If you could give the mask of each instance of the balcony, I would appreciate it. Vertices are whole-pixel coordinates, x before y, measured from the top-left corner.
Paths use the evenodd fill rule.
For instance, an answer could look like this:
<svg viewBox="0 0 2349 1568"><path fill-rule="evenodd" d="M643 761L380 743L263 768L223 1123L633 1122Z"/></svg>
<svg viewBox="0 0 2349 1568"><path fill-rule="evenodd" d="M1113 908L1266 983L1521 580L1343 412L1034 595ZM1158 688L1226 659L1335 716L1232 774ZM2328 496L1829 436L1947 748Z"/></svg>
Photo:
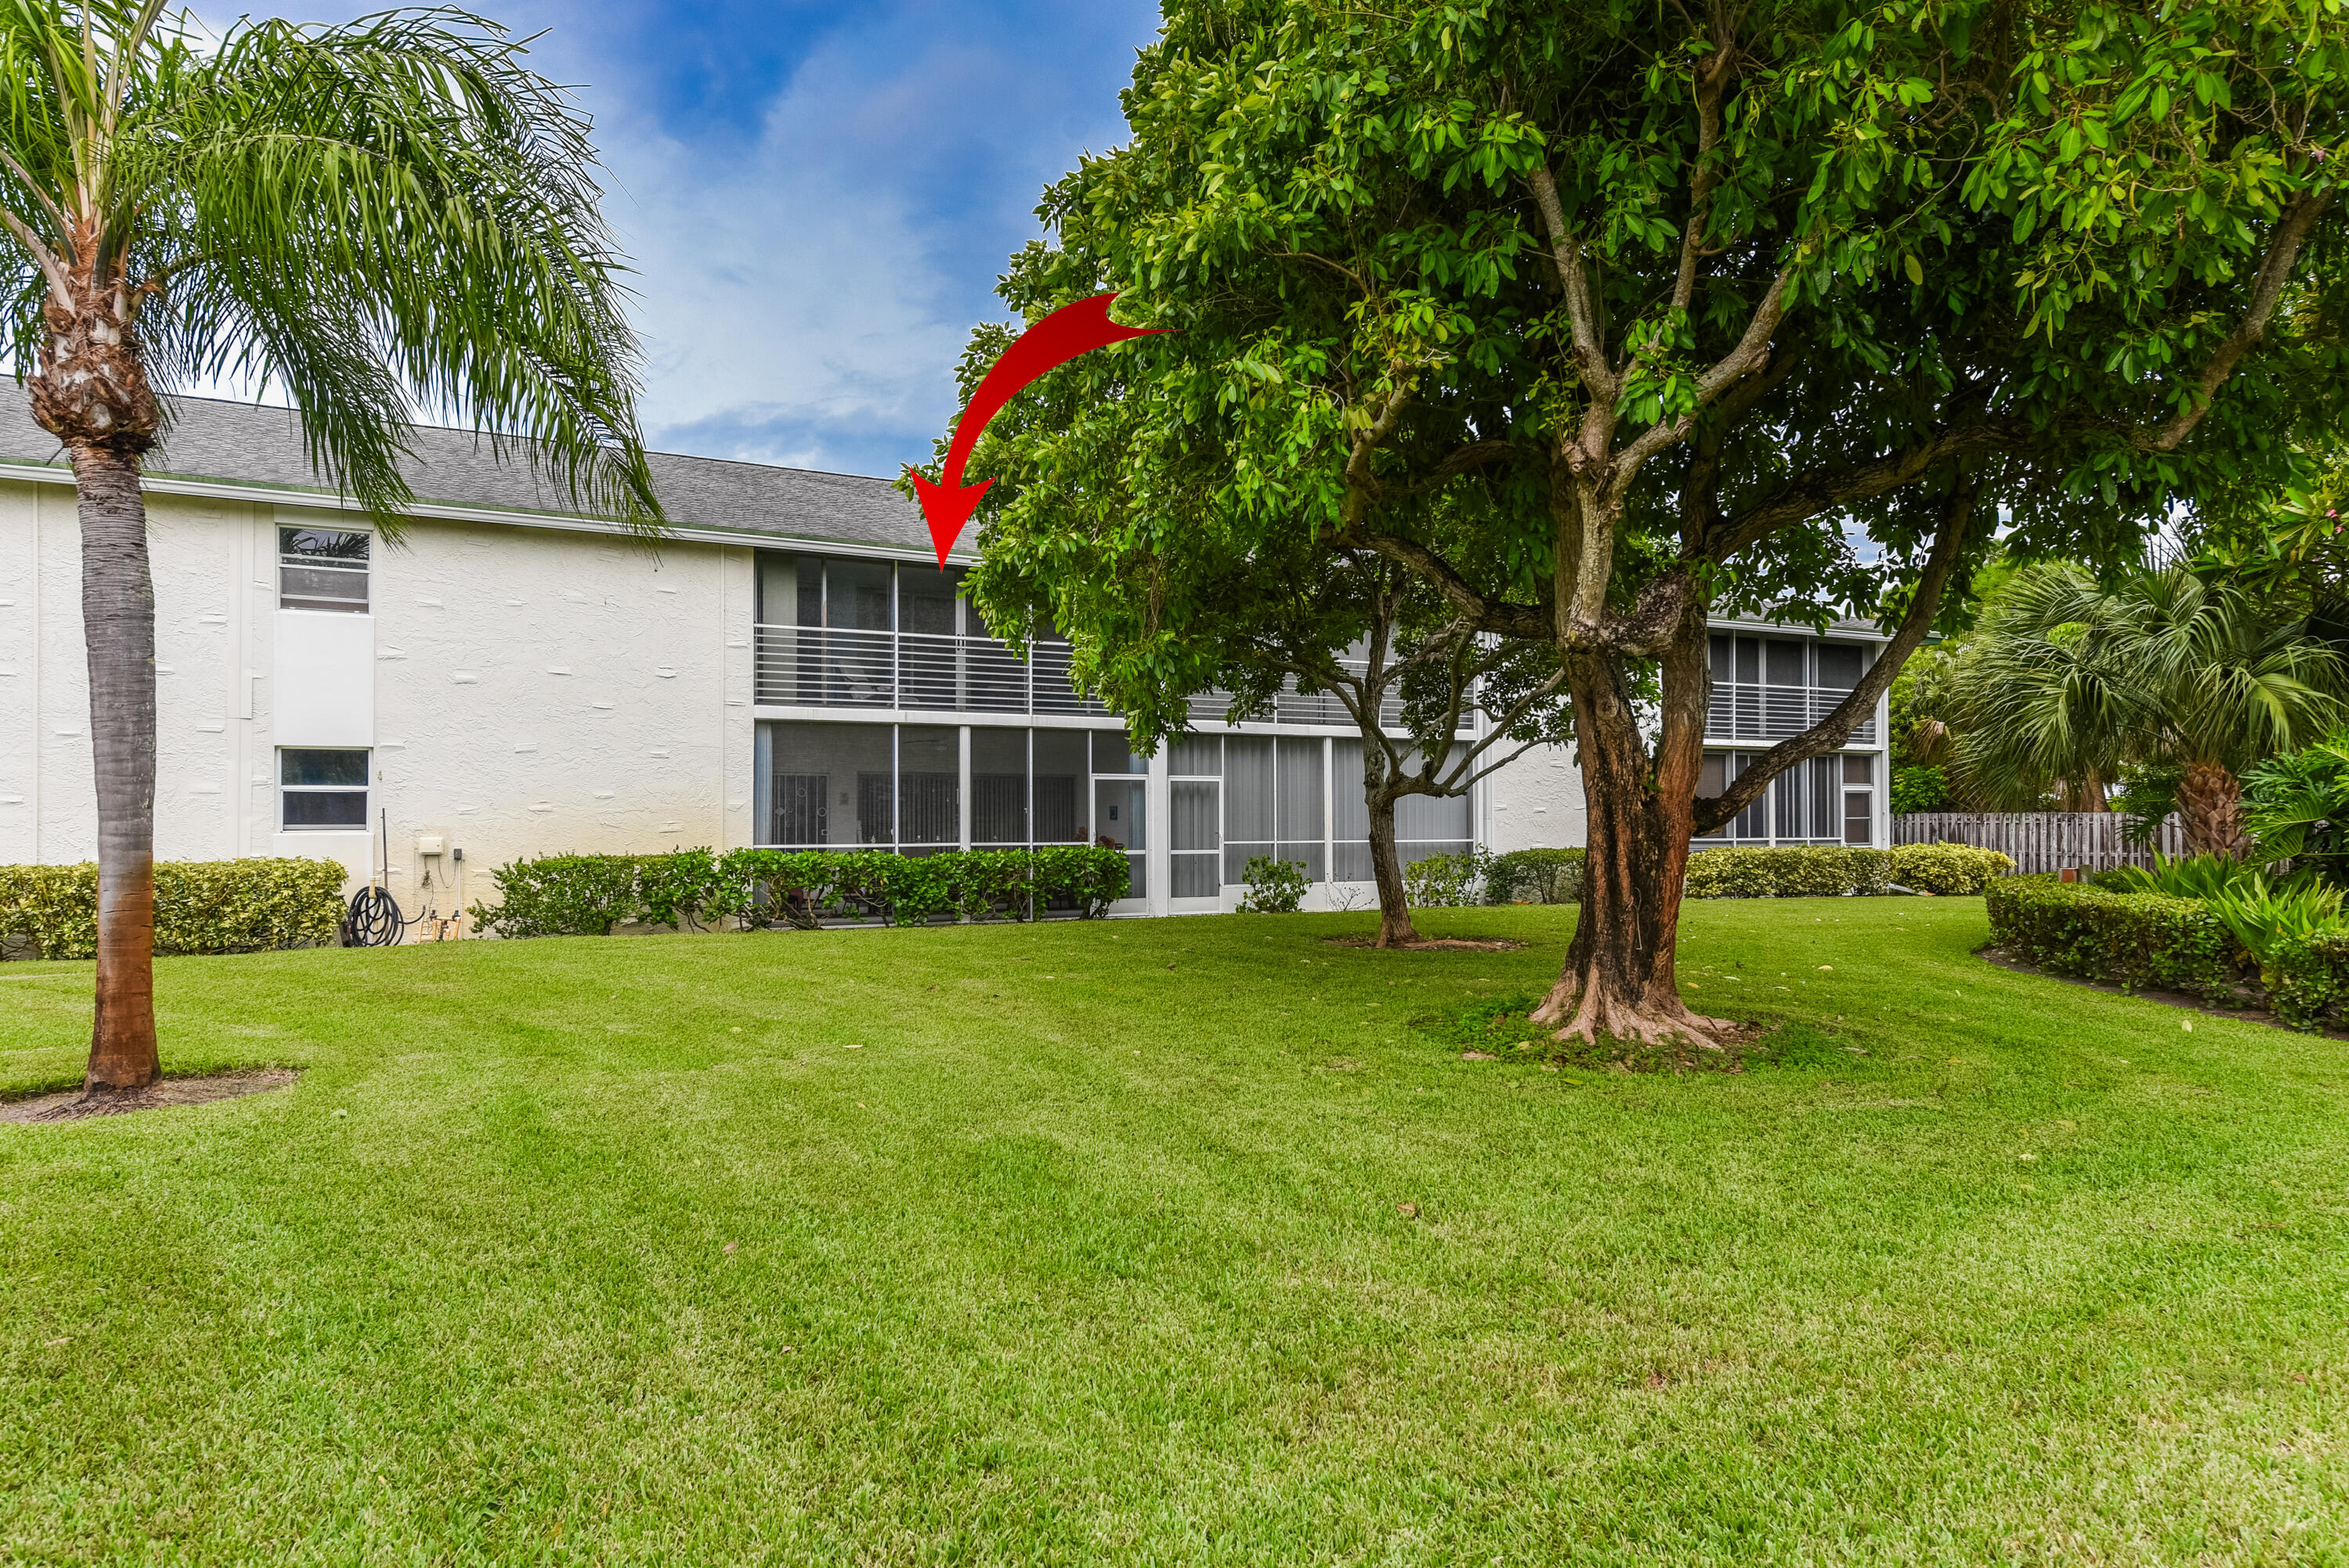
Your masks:
<svg viewBox="0 0 2349 1568"><path fill-rule="evenodd" d="M755 626L755 700L760 706L997 714L1114 717L1104 704L1076 692L1069 679L1071 650L1064 643L1039 643L1025 661L1001 642L979 636L822 628L761 624ZM1276 699L1269 721L1281 725L1350 727L1351 720L1336 696L1298 694L1292 682ZM1229 700L1216 692L1193 696L1188 707L1195 726L1222 726ZM1401 700L1390 696L1381 717L1389 727L1401 725ZM1340 661L1359 671L1360 662Z"/></svg>
<svg viewBox="0 0 2349 1568"><path fill-rule="evenodd" d="M1705 735L1707 741L1778 741L1802 734L1830 714L1850 693L1845 688L1716 681L1712 689ZM1871 745L1876 741L1877 723L1872 716L1857 725L1850 738L1850 744Z"/></svg>
<svg viewBox="0 0 2349 1568"><path fill-rule="evenodd" d="M1000 643L986 637L759 624L755 632L755 699L761 706L780 706L1055 715L1110 715L1106 706L1075 692L1068 678L1070 651L1065 645L1039 644L1026 661Z"/></svg>

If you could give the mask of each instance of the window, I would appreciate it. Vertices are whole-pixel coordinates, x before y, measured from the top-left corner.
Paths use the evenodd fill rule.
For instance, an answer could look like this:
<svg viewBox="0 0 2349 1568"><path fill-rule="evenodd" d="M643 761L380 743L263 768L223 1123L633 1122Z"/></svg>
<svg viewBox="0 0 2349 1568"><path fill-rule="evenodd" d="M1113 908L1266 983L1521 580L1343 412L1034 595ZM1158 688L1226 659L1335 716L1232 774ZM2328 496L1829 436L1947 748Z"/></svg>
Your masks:
<svg viewBox="0 0 2349 1568"><path fill-rule="evenodd" d="M1846 755L1841 759L1843 767L1844 841L1847 844L1863 846L1870 844L1873 830L1873 757L1868 755Z"/></svg>
<svg viewBox="0 0 2349 1568"><path fill-rule="evenodd" d="M369 750L362 749L281 748L281 826L287 830L364 830L367 824Z"/></svg>
<svg viewBox="0 0 2349 1568"><path fill-rule="evenodd" d="M368 560L370 537L367 532L282 527L278 530L280 547L279 581L281 609L365 614L368 609Z"/></svg>

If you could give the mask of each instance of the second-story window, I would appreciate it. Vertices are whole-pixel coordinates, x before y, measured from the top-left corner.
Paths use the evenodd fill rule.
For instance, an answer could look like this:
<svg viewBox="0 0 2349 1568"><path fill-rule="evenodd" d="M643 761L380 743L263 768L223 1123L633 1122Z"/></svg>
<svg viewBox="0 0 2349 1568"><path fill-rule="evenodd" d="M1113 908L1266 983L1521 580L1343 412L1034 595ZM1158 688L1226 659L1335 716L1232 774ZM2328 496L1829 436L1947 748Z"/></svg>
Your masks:
<svg viewBox="0 0 2349 1568"><path fill-rule="evenodd" d="M368 581L370 535L365 531L281 527L278 531L280 552L278 574L281 609L366 614L369 607Z"/></svg>

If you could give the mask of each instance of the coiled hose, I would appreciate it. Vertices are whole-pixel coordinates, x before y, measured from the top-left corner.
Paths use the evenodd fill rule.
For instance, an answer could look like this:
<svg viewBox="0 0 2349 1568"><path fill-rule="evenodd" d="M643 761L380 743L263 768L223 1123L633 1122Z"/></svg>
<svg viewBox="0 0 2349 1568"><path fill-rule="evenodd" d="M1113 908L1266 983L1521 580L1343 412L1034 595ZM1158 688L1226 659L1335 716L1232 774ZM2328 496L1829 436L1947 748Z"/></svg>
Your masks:
<svg viewBox="0 0 2349 1568"><path fill-rule="evenodd" d="M343 925L343 941L347 946L386 946L397 944L413 921L404 916L388 888L372 883L353 892Z"/></svg>

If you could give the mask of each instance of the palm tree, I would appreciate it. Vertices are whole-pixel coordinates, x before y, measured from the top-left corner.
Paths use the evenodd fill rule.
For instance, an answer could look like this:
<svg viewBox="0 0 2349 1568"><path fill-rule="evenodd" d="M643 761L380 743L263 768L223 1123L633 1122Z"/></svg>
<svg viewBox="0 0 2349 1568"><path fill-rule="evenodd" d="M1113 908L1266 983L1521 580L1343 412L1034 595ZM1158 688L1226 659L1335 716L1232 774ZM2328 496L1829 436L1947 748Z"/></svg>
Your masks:
<svg viewBox="0 0 2349 1568"><path fill-rule="evenodd" d="M152 820L155 768L154 614L140 468L171 417L160 391L222 375L280 385L302 416L312 461L394 541L410 493L398 466L410 402L463 413L496 437L518 436L581 507L654 530L660 521L634 418L636 345L621 307L620 266L598 212L587 122L560 89L522 66L523 46L493 24L446 8L388 13L337 26L242 21L215 42L161 0L0 0L0 222L15 285L6 297L6 346L37 420L70 455L78 492L99 841L99 902L95 1018L88 1081L90 1091L143 1087L160 1071L151 999Z"/></svg>
<svg viewBox="0 0 2349 1568"><path fill-rule="evenodd" d="M2074 798L2133 767L2176 783L2159 808L2178 810L2189 851L2240 857L2251 848L2243 820L2241 774L2253 764L2305 743L2338 718L2344 672L2339 656L2307 632L2304 615L2178 567L2140 568L2106 590L2075 565L2037 566L2017 576L1986 612L1956 674L1961 714L1954 764L1968 790L1994 807L2033 809L2054 792Z"/></svg>

